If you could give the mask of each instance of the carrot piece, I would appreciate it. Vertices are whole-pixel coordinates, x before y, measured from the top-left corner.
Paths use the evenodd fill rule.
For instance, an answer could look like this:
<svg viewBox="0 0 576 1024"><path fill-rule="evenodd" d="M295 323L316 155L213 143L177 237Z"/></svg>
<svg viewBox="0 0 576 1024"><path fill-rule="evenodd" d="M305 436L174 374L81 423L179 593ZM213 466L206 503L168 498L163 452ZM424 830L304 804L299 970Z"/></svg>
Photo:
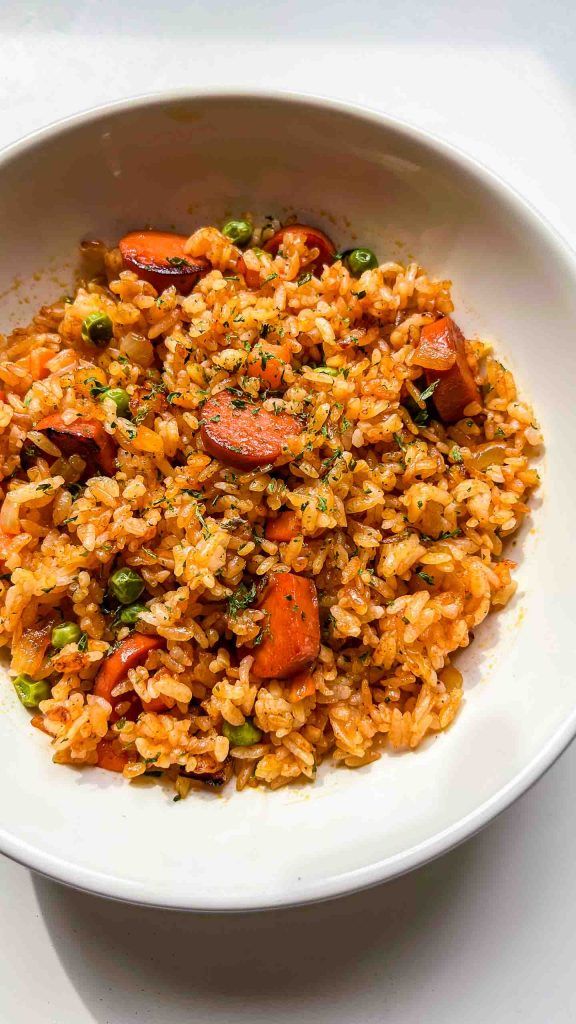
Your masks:
<svg viewBox="0 0 576 1024"><path fill-rule="evenodd" d="M53 414L44 418L36 425L35 429L41 432L45 432L50 440L59 448L65 457L76 453L86 462L87 470L91 471L95 461L106 475L112 476L115 472L116 443L106 432L102 423L97 420L80 418L67 425L59 414Z"/></svg>
<svg viewBox="0 0 576 1024"><path fill-rule="evenodd" d="M304 235L306 246L310 249L315 248L319 250L319 255L309 264L315 269L320 269L325 265L330 265L334 260L336 252L335 246L329 237L319 229L304 224L292 224L279 229L264 245L264 250L275 256L281 246L287 233L298 233Z"/></svg>
<svg viewBox="0 0 576 1024"><path fill-rule="evenodd" d="M50 371L47 368L47 363L51 361L57 353L53 349L47 348L39 348L33 350L30 354L30 371L35 381L42 379L48 376Z"/></svg>
<svg viewBox="0 0 576 1024"><path fill-rule="evenodd" d="M307 671L302 671L292 678L288 691L287 699L291 703L297 703L307 697L314 695L316 691L316 686L312 675Z"/></svg>
<svg viewBox="0 0 576 1024"><path fill-rule="evenodd" d="M443 371L449 370L456 361L456 340L460 330L450 317L444 317L434 322L426 325L421 330L419 343L414 354L413 363L427 369Z"/></svg>
<svg viewBox="0 0 576 1024"><path fill-rule="evenodd" d="M113 707L111 721L117 720L115 705L128 702L137 707L141 703L134 693L130 693L116 697L112 697L112 691L127 676L129 669L137 667L145 662L150 651L164 647L166 642L164 638L157 636L151 636L138 633L133 633L121 643L117 649L104 660L96 676L93 693L107 700ZM160 710L160 708L151 706L161 699L157 698L153 701L148 701L145 710Z"/></svg>
<svg viewBox="0 0 576 1024"><path fill-rule="evenodd" d="M97 755L97 766L106 770L115 772L122 773L124 768L129 761L129 756L127 751L120 748L117 740L101 740L98 744L96 749Z"/></svg>
<svg viewBox="0 0 576 1024"><path fill-rule="evenodd" d="M256 677L262 679L275 678L282 679L290 677L310 666L317 657L320 649L320 627L316 587L312 580L292 573L275 573L268 584L258 607L268 614L264 629L264 637L260 645L253 649L254 659L251 670Z"/></svg>
<svg viewBox="0 0 576 1024"><path fill-rule="evenodd" d="M255 289L259 287L261 278L259 269L248 266L243 254L237 260L236 268L239 274L244 276L247 287Z"/></svg>
<svg viewBox="0 0 576 1024"><path fill-rule="evenodd" d="M290 363L291 347L287 342L279 345L266 342L258 342L248 355L247 364L247 375L261 379L273 390L277 390L281 386L286 365Z"/></svg>
<svg viewBox="0 0 576 1024"><path fill-rule="evenodd" d="M125 268L133 271L141 278L149 282L160 292L173 284L181 294L188 294L196 283L200 275L211 268L207 259L188 256L184 248L188 236L173 233L144 230L129 233L120 240L119 247Z"/></svg>
<svg viewBox="0 0 576 1024"><path fill-rule="evenodd" d="M252 402L246 397L240 397L225 389L208 399L203 408L201 435L204 446L207 452L224 463L242 469L252 469L275 462L281 456L287 436L301 434L302 427L296 418L286 413L273 414L263 409L261 405Z"/></svg>
<svg viewBox="0 0 576 1024"><path fill-rule="evenodd" d="M265 531L265 535L266 539L276 542L287 542L293 539L301 533L301 520L300 516L297 512L285 509L274 519L269 519L266 524Z"/></svg>
<svg viewBox="0 0 576 1024"><path fill-rule="evenodd" d="M462 417L465 407L474 402L481 402L481 397L466 358L464 338L459 328L450 317L444 317L432 324L427 325L421 330L420 341L413 362L424 367L428 384L438 381L433 393L434 403L440 419L447 423L453 423Z"/></svg>
<svg viewBox="0 0 576 1024"><path fill-rule="evenodd" d="M141 700L142 708L145 712L151 712L158 713L167 710L167 705L163 697L159 697L153 698L147 701L145 700Z"/></svg>
<svg viewBox="0 0 576 1024"><path fill-rule="evenodd" d="M32 376L33 380L39 380L44 378L50 374L46 369L46 363L50 361L56 354L55 350L47 348L40 347L33 350L25 356L17 360L15 365L24 370Z"/></svg>

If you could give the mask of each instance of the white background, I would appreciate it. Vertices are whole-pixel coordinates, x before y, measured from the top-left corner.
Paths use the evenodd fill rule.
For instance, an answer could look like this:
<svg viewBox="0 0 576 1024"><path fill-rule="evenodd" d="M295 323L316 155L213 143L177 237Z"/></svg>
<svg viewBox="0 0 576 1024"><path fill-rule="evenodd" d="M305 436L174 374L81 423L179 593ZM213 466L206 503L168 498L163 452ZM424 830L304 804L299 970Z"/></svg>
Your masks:
<svg viewBox="0 0 576 1024"><path fill-rule="evenodd" d="M296 1020L308 1024L457 1024L567 1024L576 1020L576 941L571 913L576 900L576 751L573 747L534 790L473 841L424 869L386 886L330 904L266 914L202 917L134 908L71 892L0 859L0 1024L267 1024ZM509 180L576 246L576 4L571 0L392 0L232 0L34 0L0 0L0 145L78 109L141 92L182 87L238 86L291 89L328 95L369 104L429 129L469 151ZM541 340L553 348L553 336Z"/></svg>

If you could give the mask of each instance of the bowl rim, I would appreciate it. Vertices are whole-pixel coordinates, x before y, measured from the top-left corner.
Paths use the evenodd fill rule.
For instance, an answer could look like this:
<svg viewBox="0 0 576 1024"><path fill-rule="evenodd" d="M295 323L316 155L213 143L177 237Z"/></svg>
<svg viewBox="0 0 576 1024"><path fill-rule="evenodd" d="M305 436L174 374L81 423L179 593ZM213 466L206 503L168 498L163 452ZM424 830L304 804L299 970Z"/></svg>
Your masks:
<svg viewBox="0 0 576 1024"><path fill-rule="evenodd" d="M200 912L247 912L308 904L342 896L391 880L426 864L474 836L533 786L561 755L576 735L576 704L573 711L535 757L504 786L474 810L449 827L421 842L389 857L310 883L287 884L277 893L257 902L242 896L221 898L213 893L195 896L192 901L106 873L78 866L69 860L46 853L39 847L13 836L0 826L0 853L42 875L79 890L120 901L160 908ZM89 125L107 115L186 101L270 101L285 105L306 105L318 110L335 111L373 125L383 126L449 160L493 190L521 217L530 219L547 238L547 243L576 280L576 253L556 228L516 188L478 159L429 130L368 105L322 95L288 90L208 87L147 92L94 106L52 122L21 137L0 150L0 169L27 151L32 151L48 139L61 136L81 125Z"/></svg>

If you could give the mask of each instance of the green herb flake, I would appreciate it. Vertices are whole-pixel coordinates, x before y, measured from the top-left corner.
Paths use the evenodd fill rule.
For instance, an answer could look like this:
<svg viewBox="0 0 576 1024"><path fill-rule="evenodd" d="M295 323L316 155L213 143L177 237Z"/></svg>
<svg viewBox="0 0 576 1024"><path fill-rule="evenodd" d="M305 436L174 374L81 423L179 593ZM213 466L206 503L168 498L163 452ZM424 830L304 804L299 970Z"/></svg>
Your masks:
<svg viewBox="0 0 576 1024"><path fill-rule="evenodd" d="M248 587L243 583L240 584L228 599L227 606L227 615L231 618L236 617L238 613L253 604L257 593L256 585L253 581Z"/></svg>
<svg viewBox="0 0 576 1024"><path fill-rule="evenodd" d="M434 578L429 574L422 570L418 570L417 574L423 581L429 585L434 586L435 582Z"/></svg>
<svg viewBox="0 0 576 1024"><path fill-rule="evenodd" d="M425 390L420 393L420 400L425 401L430 398L433 394L436 388L440 382L440 379L436 379L435 381L431 382Z"/></svg>

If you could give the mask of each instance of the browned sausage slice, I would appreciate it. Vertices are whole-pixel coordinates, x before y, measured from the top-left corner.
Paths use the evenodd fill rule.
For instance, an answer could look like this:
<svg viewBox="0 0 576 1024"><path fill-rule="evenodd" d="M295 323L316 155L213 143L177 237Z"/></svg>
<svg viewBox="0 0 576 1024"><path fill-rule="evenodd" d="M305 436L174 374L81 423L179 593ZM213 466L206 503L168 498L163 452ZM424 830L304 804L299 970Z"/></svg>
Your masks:
<svg viewBox="0 0 576 1024"><path fill-rule="evenodd" d="M119 247L125 268L133 271L141 278L149 282L160 292L173 284L181 294L187 295L196 283L200 275L211 268L207 259L187 256L184 246L188 239L186 236L173 233L143 230L129 233L120 240Z"/></svg>
<svg viewBox="0 0 576 1024"><path fill-rule="evenodd" d="M36 425L35 429L46 434L49 439L59 448L63 455L68 457L73 454L78 454L86 463L90 471L96 462L108 476L113 476L116 470L115 461L117 448L113 438L106 432L102 423L98 420L79 418L67 425L59 414L53 414L44 418Z"/></svg>
<svg viewBox="0 0 576 1024"><path fill-rule="evenodd" d="M292 224L281 228L265 243L264 249L275 257L287 233L300 233L305 235L307 248L315 248L319 249L319 254L310 266L316 269L320 269L325 265L333 264L336 251L335 246L329 237L319 229L309 225L299 224Z"/></svg>
<svg viewBox="0 0 576 1024"><path fill-rule="evenodd" d="M267 411L261 405L225 389L207 400L203 408L201 435L204 446L208 453L228 465L243 469L254 469L275 462L282 455L287 436L300 434L303 428L296 418L286 413L275 414Z"/></svg>

